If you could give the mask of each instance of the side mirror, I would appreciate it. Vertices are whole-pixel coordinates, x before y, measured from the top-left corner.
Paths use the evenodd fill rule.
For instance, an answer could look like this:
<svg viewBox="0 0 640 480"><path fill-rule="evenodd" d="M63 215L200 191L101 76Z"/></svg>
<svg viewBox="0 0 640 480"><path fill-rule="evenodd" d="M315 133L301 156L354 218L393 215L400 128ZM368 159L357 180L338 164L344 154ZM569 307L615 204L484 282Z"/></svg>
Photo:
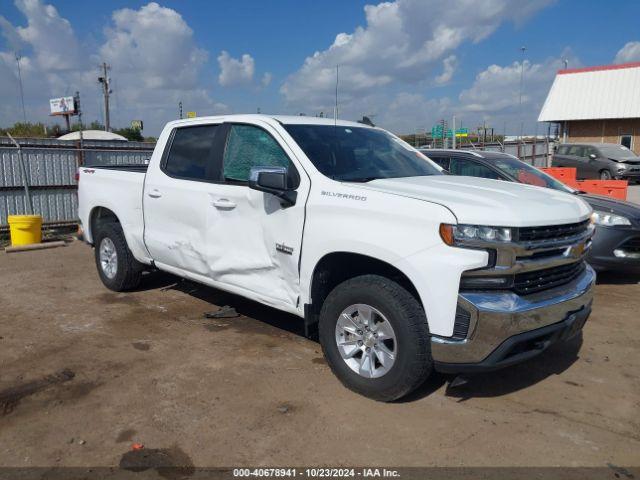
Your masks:
<svg viewBox="0 0 640 480"><path fill-rule="evenodd" d="M591 160L595 160L597 157L598 156L594 154L590 154L589 157Z"/></svg>
<svg viewBox="0 0 640 480"><path fill-rule="evenodd" d="M287 207L296 204L297 191L288 189L288 173L285 167L258 166L251 168L248 184L251 189L264 192L269 193L281 199L284 207Z"/></svg>

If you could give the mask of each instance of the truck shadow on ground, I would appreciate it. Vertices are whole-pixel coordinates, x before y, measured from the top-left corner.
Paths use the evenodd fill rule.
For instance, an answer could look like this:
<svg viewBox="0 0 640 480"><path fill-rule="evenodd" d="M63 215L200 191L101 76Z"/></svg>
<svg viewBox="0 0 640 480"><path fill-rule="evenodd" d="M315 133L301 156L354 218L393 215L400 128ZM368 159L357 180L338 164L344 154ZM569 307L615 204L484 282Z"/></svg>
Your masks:
<svg viewBox="0 0 640 480"><path fill-rule="evenodd" d="M451 386L451 382L455 379L457 375L435 373L420 388L400 401L405 402L414 401L429 395L446 385L445 396L457 398L461 402L474 398L490 398L504 395L528 388L554 375L559 375L571 367L579 358L579 353L583 342L581 333L573 339L553 345L539 355L521 364L490 372L464 375L462 377L467 382L457 386ZM576 388L582 386L574 382L565 381Z"/></svg>
<svg viewBox="0 0 640 480"><path fill-rule="evenodd" d="M640 283L640 273L629 273L621 272L603 271L597 273L597 284L614 285L621 285L636 284Z"/></svg>
<svg viewBox="0 0 640 480"><path fill-rule="evenodd" d="M492 372L464 375L465 383L454 388L449 385L457 376L434 372L425 383L409 395L398 401L402 403L417 401L434 393L444 387L446 396L457 398L459 402L474 398L487 398L500 396L524 389L543 381L549 377L563 373L577 361L582 344L582 335L580 334L573 339L553 345L538 356L524 363ZM154 272L149 275L138 290L167 289L176 290L211 304L211 311L215 311L217 307L228 306L234 308L239 315L246 317L266 327L268 325L277 329L276 335L285 331L297 336L305 337L304 324L301 318L230 293L225 292L160 272ZM256 329L245 322L238 322L237 328ZM567 381L571 386L580 387L580 385ZM316 344L318 339L308 339ZM260 327L261 333L267 333Z"/></svg>
<svg viewBox="0 0 640 480"><path fill-rule="evenodd" d="M288 332L298 336L304 336L304 324L301 318L296 316L267 306L243 297L184 279L162 272L152 272L145 276L144 280L136 291L142 291L159 289L164 290L176 290L203 301L211 304L211 309L203 310L203 317L209 311L214 312L216 307L231 306L241 316L253 319L263 324L269 325Z"/></svg>

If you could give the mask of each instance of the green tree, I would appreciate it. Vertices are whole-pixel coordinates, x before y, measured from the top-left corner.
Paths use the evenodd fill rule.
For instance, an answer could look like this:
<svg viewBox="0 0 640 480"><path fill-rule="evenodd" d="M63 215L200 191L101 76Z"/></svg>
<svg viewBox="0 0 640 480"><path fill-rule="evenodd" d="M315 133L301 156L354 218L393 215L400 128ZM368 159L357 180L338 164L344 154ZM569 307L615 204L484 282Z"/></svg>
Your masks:
<svg viewBox="0 0 640 480"><path fill-rule="evenodd" d="M42 138L48 136L47 127L42 123L21 122L17 122L11 127L0 129L0 133L5 136L9 133L15 137L31 137Z"/></svg>
<svg viewBox="0 0 640 480"><path fill-rule="evenodd" d="M139 129L135 129L130 127L124 127L126 128L114 129L112 132L123 136L131 141L139 141L141 142L145 140L141 133Z"/></svg>

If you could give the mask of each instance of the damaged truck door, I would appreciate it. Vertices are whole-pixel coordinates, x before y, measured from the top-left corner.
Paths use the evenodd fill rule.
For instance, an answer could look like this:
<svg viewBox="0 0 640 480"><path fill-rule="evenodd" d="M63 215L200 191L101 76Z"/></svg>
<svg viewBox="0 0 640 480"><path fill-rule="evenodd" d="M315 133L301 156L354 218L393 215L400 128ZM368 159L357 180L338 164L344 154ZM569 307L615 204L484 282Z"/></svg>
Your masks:
<svg viewBox="0 0 640 480"><path fill-rule="evenodd" d="M304 204L309 188L308 178L303 182L290 158L293 154L286 144L280 144L266 126L227 123L177 127L172 130L160 162L150 164L144 187L145 243L157 266L169 270L175 269L240 289L271 305L285 304L295 309L299 296L298 262L304 219ZM250 171L258 167L284 167L289 184L285 187L295 192L300 201L284 204L277 196L249 188Z"/></svg>
<svg viewBox="0 0 640 480"><path fill-rule="evenodd" d="M226 144L223 152L221 176L211 189L209 195L207 246L207 260L213 279L246 291L269 305L285 304L296 309L299 295L299 275L298 271L305 213L305 202L309 189L309 180L305 173L301 175L291 159L294 154L285 143L277 141L278 135L267 125L253 125L228 123L223 126L228 130ZM249 182L252 169L280 167L285 170L288 183L285 187L297 193L296 204L287 203L273 194L250 188Z"/></svg>

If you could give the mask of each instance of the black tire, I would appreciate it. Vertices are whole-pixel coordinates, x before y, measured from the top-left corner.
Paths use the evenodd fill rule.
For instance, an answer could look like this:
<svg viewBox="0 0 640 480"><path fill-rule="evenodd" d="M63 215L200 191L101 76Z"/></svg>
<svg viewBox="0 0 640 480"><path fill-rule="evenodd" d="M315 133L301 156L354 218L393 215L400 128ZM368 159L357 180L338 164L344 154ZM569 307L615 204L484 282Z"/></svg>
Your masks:
<svg viewBox="0 0 640 480"><path fill-rule="evenodd" d="M95 261L99 276L104 285L111 290L118 292L130 290L138 286L142 278L143 265L136 260L127 245L123 231L119 223L108 223L100 226L94 238L94 245ZM104 239L110 239L114 246L117 258L117 268L114 276L110 278L103 269L100 258L100 249Z"/></svg>
<svg viewBox="0 0 640 480"><path fill-rule="evenodd" d="M321 310L319 322L319 337L326 360L333 372L346 387L358 393L375 400L387 402L401 398L420 386L428 377L433 370L428 323L423 309L414 296L394 281L378 275L363 275L346 281L335 287L325 300ZM372 306L385 316L393 328L397 342L397 353L395 361L387 373L378 378L367 378L358 374L347 365L340 354L336 340L336 326L338 318L344 309L355 304L366 304Z"/></svg>
<svg viewBox="0 0 640 480"><path fill-rule="evenodd" d="M611 180L612 178L612 177L611 173L607 170L602 170L600 173L599 178L600 176L600 180Z"/></svg>

